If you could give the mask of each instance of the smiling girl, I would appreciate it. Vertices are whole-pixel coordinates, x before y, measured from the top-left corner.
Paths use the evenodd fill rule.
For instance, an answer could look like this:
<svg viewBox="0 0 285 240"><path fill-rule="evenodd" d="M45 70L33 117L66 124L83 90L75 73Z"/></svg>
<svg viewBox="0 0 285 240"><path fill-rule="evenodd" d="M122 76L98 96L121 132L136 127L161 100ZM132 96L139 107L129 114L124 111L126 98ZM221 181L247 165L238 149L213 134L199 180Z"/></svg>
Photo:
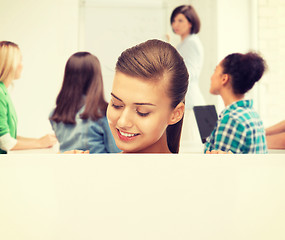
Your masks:
<svg viewBox="0 0 285 240"><path fill-rule="evenodd" d="M185 105L185 96L188 86L188 73L186 67L182 58L173 46L167 43L159 40L150 40L145 42L124 51L118 59L116 66L116 70L111 95L111 100L107 109L107 116L112 134L113 134L116 144L124 153L178 153Z"/></svg>

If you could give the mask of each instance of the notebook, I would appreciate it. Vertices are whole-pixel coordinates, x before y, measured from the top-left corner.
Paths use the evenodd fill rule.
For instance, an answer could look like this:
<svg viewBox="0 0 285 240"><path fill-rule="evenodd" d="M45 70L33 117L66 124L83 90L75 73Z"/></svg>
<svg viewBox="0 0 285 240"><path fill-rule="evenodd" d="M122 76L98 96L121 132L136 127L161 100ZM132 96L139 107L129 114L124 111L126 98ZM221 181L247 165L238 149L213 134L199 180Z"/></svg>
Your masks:
<svg viewBox="0 0 285 240"><path fill-rule="evenodd" d="M194 106L193 108L195 116L199 131L202 143L205 143L208 136L210 136L210 135L214 128L218 119L217 113L216 110L215 105L204 105L202 106Z"/></svg>

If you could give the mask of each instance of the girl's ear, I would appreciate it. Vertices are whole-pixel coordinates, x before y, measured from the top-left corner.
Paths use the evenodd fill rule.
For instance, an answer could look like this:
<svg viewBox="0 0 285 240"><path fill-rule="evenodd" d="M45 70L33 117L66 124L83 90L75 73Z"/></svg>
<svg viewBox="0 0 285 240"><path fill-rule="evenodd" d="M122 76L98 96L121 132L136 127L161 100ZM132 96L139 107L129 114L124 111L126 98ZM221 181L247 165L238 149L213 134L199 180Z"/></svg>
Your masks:
<svg viewBox="0 0 285 240"><path fill-rule="evenodd" d="M170 119L168 123L170 125L172 125L178 122L182 119L183 115L184 115L185 105L184 103L180 102L175 108L172 112Z"/></svg>
<svg viewBox="0 0 285 240"><path fill-rule="evenodd" d="M223 74L222 79L222 84L225 85L229 82L230 79L229 74Z"/></svg>

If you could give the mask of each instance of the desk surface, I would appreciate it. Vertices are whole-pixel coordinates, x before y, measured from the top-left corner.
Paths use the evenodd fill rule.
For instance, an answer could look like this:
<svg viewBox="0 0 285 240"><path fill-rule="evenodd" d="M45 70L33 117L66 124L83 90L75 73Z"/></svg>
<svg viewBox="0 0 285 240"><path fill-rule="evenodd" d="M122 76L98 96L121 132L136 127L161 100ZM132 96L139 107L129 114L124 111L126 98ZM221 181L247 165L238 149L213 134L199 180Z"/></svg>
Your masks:
<svg viewBox="0 0 285 240"><path fill-rule="evenodd" d="M17 150L9 151L8 154L54 154L59 152L59 144L57 144L52 147L53 148L39 149L21 150ZM180 153L183 154L203 154L203 144L201 143L192 143L187 146L185 145L181 145L180 149ZM269 154L285 154L285 149L270 149L268 150Z"/></svg>
<svg viewBox="0 0 285 240"><path fill-rule="evenodd" d="M8 151L9 156L11 154L54 154L59 152L59 143L56 144L52 147L51 148L37 149L19 150L16 150Z"/></svg>

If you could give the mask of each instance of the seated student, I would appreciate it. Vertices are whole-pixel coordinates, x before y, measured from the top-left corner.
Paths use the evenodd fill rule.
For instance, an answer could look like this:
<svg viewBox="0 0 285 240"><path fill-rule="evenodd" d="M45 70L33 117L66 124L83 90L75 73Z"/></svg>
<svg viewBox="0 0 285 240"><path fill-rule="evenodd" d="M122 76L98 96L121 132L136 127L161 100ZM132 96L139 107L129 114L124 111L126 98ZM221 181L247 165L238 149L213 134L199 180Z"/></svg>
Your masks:
<svg viewBox="0 0 285 240"><path fill-rule="evenodd" d="M17 115L7 89L11 85L12 81L20 78L23 66L22 65L22 57L21 52L17 44L7 41L0 41L0 154L6 154L10 150L22 150L26 149L47 148L51 147L57 142L55 136L49 134L42 137L38 139L36 138L31 138L21 137L17 135Z"/></svg>
<svg viewBox="0 0 285 240"><path fill-rule="evenodd" d="M217 151L222 151L236 153L267 153L267 147L266 143L265 132L262 121L257 113L253 108L253 100L244 100L245 93L251 89L254 85L262 76L266 67L265 61L256 53L250 52L246 54L235 53L229 55L222 60L216 68L214 73L211 78L211 82L210 93L221 96L224 102L226 108L222 112L219 117L216 127L208 138L205 144L205 153L210 153L212 150Z"/></svg>
<svg viewBox="0 0 285 240"><path fill-rule="evenodd" d="M265 129L266 133L266 137L267 145L269 149L285 149L285 120Z"/></svg>
<svg viewBox="0 0 285 240"><path fill-rule="evenodd" d="M182 58L174 47L167 43L159 40L150 40L125 50L120 56L116 64L115 75L111 95L111 100L108 106L107 112L107 116L111 130L117 145L124 153L178 153L185 105L185 96L188 86L188 74L187 69Z"/></svg>
<svg viewBox="0 0 285 240"><path fill-rule="evenodd" d="M116 145L110 130L106 116L106 111L108 104L104 98L103 82L100 63L97 57L87 52L77 52L70 57L66 64L62 87L57 97L56 106L50 115L50 121L60 145L60 151L62 152L74 149L85 151L90 151L90 153L115 153L120 152Z"/></svg>

